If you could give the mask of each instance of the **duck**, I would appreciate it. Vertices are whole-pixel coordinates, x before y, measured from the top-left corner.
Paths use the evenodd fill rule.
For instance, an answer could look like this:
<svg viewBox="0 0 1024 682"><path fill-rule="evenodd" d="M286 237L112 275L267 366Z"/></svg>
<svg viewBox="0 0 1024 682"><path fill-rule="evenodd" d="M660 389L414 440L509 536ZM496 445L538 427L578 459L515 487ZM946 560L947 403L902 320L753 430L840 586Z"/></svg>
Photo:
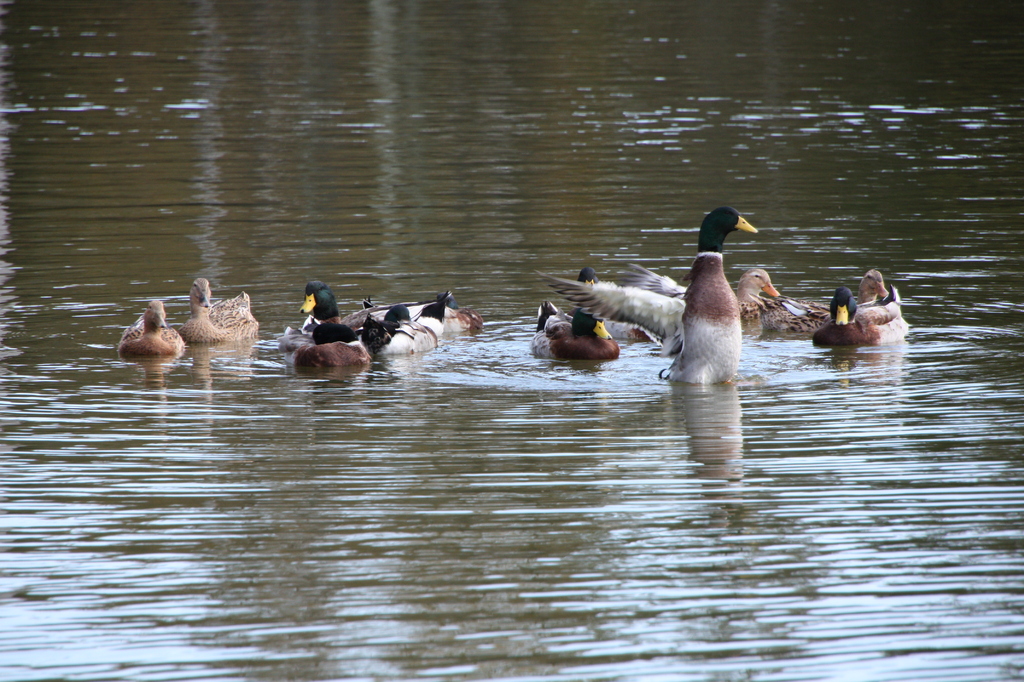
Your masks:
<svg viewBox="0 0 1024 682"><path fill-rule="evenodd" d="M341 367L366 365L372 361L372 357L355 331L346 325L335 323L321 323L312 330L312 344L305 344L296 348L289 354L289 358L296 366L309 367Z"/></svg>
<svg viewBox="0 0 1024 682"><path fill-rule="evenodd" d="M811 333L819 329L831 319L830 307L818 302L797 299L781 296L776 293L777 298L771 299L759 298L761 328L768 330ZM881 273L874 268L865 273L859 284L857 301L858 305L872 305L879 297L884 299L888 294Z"/></svg>
<svg viewBox="0 0 1024 682"><path fill-rule="evenodd" d="M891 284L888 295L878 303L858 306L851 291L846 287L840 287L836 289L830 304L830 320L813 334L812 339L815 344L829 346L878 345L899 343L903 341L909 328L901 313L901 299L895 286Z"/></svg>
<svg viewBox="0 0 1024 682"><path fill-rule="evenodd" d="M212 294L209 282L204 278L198 278L193 283L189 294L191 318L177 330L187 343L217 343L229 341L252 340L258 339L259 322L252 316L249 296L244 292L234 298L211 303Z"/></svg>
<svg viewBox="0 0 1024 682"><path fill-rule="evenodd" d="M435 299L413 303L403 303L408 308L413 319L417 319L424 307L428 306L437 301L443 301L443 324L437 333L455 333L469 331L477 331L483 328L484 322L482 315L472 308L463 308L459 306L451 290L436 294ZM342 318L342 323L348 324L354 328L360 328L367 316L373 315L382 320L388 310L396 304L382 305L375 305L368 299L363 299L363 309Z"/></svg>
<svg viewBox="0 0 1024 682"><path fill-rule="evenodd" d="M434 349L438 346L438 336L434 329L418 321L413 321L408 307L403 304L396 304L390 308L381 321L371 315L365 319L361 332L364 343L373 355L406 355Z"/></svg>
<svg viewBox="0 0 1024 682"><path fill-rule="evenodd" d="M543 301L538 310L538 321L535 334L530 343L531 354L539 358L571 360L613 360L619 357L620 349L617 343L606 330L602 320L596 318L582 308L577 308L569 322L562 319L561 312L549 301Z"/></svg>
<svg viewBox="0 0 1024 682"><path fill-rule="evenodd" d="M152 356L169 356L176 357L184 353L186 345L179 333L167 324L165 310L162 300L152 300L148 305L141 317L124 331L118 345L118 353L125 355Z"/></svg>
<svg viewBox="0 0 1024 682"><path fill-rule="evenodd" d="M758 232L755 228L732 207L722 206L710 211L702 221L698 237L698 252L684 281L688 283L681 300L636 287L623 287L612 290L600 285L587 285L538 273L563 296L601 317L636 324L664 339L669 328L681 327L682 332L668 350L674 357L671 366L659 375L669 380L697 384L723 383L730 381L738 369L742 340L742 333L739 303L724 274L722 250L726 236L733 231ZM643 291L647 298L633 295L637 291ZM676 319L669 321L670 311L675 311Z"/></svg>
<svg viewBox="0 0 1024 682"><path fill-rule="evenodd" d="M764 292L771 296L776 297L780 295L773 285L767 272L759 268L752 268L743 273L737 285L737 297L740 307L741 319L745 321L760 320L766 299L760 296L760 292Z"/></svg>
<svg viewBox="0 0 1024 682"><path fill-rule="evenodd" d="M609 320L604 320L604 325L606 330L614 339L645 341L652 341L650 335L641 328L635 325ZM578 276L577 281L593 285L598 284L600 280L594 268L589 266L582 268ZM571 316L565 315L565 320L570 320Z"/></svg>

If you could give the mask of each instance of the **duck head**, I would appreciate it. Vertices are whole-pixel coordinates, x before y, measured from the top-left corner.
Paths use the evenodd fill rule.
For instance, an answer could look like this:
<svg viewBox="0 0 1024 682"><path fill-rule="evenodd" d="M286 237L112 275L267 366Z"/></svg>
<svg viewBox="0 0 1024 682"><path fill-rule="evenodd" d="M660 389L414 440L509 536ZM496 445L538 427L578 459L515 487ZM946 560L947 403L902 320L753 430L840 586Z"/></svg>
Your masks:
<svg viewBox="0 0 1024 682"><path fill-rule="evenodd" d="M403 304L398 304L391 307L385 315L384 321L396 324L408 323L411 322L411 315L407 306Z"/></svg>
<svg viewBox="0 0 1024 682"><path fill-rule="evenodd" d="M747 271L743 274L739 282L737 290L737 296L740 301L744 301L752 299L757 299L759 295L759 291L763 291L771 296L778 296L780 295L773 285L768 274L765 270L759 268L755 268Z"/></svg>
<svg viewBox="0 0 1024 682"><path fill-rule="evenodd" d="M596 336L603 339L611 339L612 337L607 331L603 322L581 308L577 308L572 319L572 331L574 336Z"/></svg>
<svg viewBox="0 0 1024 682"><path fill-rule="evenodd" d="M193 313L197 313L199 309L211 307L211 302L212 292L208 280L204 278L199 278L194 281L190 291L190 308Z"/></svg>
<svg viewBox="0 0 1024 682"><path fill-rule="evenodd" d="M730 232L738 230L754 233L758 231L734 209L730 207L719 207L707 214L702 222L699 234L698 245L698 252L712 252L721 253L725 238Z"/></svg>
<svg viewBox="0 0 1024 682"><path fill-rule="evenodd" d="M831 316L836 325L842 326L847 324L854 318L857 308L857 304L850 290L846 287L838 287L830 303L830 310Z"/></svg>
<svg viewBox="0 0 1024 682"><path fill-rule="evenodd" d="M321 281L314 280L307 283L305 290L305 300L299 312L308 314L312 313L313 317L318 320L329 319L340 315L334 295L328 285Z"/></svg>
<svg viewBox="0 0 1024 682"><path fill-rule="evenodd" d="M577 281L580 282L593 285L599 282L599 278L594 268L587 266L580 271Z"/></svg>

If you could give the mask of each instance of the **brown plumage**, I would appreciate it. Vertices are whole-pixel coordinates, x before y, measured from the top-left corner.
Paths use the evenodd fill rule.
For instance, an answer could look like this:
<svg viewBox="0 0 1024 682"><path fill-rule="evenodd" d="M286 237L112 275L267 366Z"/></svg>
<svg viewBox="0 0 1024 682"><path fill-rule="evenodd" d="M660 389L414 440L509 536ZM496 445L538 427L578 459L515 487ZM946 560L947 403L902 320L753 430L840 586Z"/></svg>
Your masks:
<svg viewBox="0 0 1024 682"><path fill-rule="evenodd" d="M779 296L774 299L760 299L760 321L764 329L805 333L811 333L819 329L830 320L829 306L816 302ZM888 295L881 273L873 269L867 272L860 282L857 303L863 305L872 303L879 297L884 298Z"/></svg>
<svg viewBox="0 0 1024 682"><path fill-rule="evenodd" d="M346 325L331 323L324 323L317 326L312 333L314 345L305 345L294 350L291 359L296 366L311 367L337 367L367 365L373 360L370 354L359 340L354 331Z"/></svg>
<svg viewBox="0 0 1024 682"><path fill-rule="evenodd" d="M212 294L208 280L199 278L194 281L190 291L190 301L191 317L179 330L182 337L189 343L218 343L227 341L250 340L258 339L259 324L250 311L250 300L247 294L243 292L233 299L227 299L211 303Z"/></svg>
<svg viewBox="0 0 1024 682"><path fill-rule="evenodd" d="M908 325L902 317L900 299L896 288L892 285L890 294L878 304L870 304L859 308L853 298L852 293L846 286L837 289L830 305L830 320L813 334L812 340L815 344L831 346L878 345L902 342L908 330Z"/></svg>
<svg viewBox="0 0 1024 682"><path fill-rule="evenodd" d="M571 322L563 320L557 308L548 301L544 301L539 309L538 316L538 328L531 342L531 351L536 357L572 360L613 360L619 357L620 350L618 345L605 329L602 321L595 318L581 308L576 309Z"/></svg>
<svg viewBox="0 0 1024 682"><path fill-rule="evenodd" d="M160 356L178 356L185 351L185 343L179 333L168 326L162 301L153 300L139 319L125 330L118 345L118 352L125 355Z"/></svg>

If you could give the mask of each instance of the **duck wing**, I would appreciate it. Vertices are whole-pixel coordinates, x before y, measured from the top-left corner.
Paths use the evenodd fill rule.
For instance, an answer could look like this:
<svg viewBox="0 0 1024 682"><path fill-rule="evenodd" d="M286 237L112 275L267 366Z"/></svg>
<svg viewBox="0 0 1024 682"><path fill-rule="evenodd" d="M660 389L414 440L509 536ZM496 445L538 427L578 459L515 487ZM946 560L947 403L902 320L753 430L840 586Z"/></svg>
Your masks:
<svg viewBox="0 0 1024 682"><path fill-rule="evenodd" d="M631 286L672 298L682 298L686 291L686 287L682 286L671 277L660 275L637 264L629 264L632 271L623 273L620 277L620 283L624 286Z"/></svg>
<svg viewBox="0 0 1024 682"><path fill-rule="evenodd" d="M682 327L682 315L686 305L682 299L657 293L633 286L623 286L602 282L593 285L564 279L538 272L542 279L562 296L602 318L636 325L664 344L673 338L681 339Z"/></svg>

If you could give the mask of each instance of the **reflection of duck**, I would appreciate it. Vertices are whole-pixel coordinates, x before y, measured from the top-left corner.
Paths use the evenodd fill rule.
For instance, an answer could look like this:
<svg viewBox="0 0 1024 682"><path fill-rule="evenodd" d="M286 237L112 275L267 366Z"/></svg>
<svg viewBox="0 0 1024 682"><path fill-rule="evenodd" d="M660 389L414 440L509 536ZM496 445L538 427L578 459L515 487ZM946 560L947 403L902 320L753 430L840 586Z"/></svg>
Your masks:
<svg viewBox="0 0 1024 682"><path fill-rule="evenodd" d="M815 332L812 338L815 344L831 346L878 345L902 342L908 330L908 326L901 314L900 298L895 286L890 286L889 295L878 304L870 304L859 307L854 299L851 291L845 287L838 287L830 305L831 320Z"/></svg>
<svg viewBox="0 0 1024 682"><path fill-rule="evenodd" d="M152 300L143 315L124 331L118 346L118 352L125 355L160 356L179 356L185 351L185 343L178 332L168 326L162 301Z"/></svg>
<svg viewBox="0 0 1024 682"><path fill-rule="evenodd" d="M204 278L197 278L190 289L190 303L191 317L178 331L187 343L218 343L228 341L258 339L259 322L252 316L249 296L244 292L232 299L225 299L215 303L211 302L212 294L208 280Z"/></svg>
<svg viewBox="0 0 1024 682"><path fill-rule="evenodd" d="M530 345L531 353L537 357L544 358L575 360L612 360L619 357L619 347L606 330L603 323L581 308L577 308L570 322L564 321L556 307L548 301L544 301L539 308L537 329Z"/></svg>
<svg viewBox="0 0 1024 682"><path fill-rule="evenodd" d="M717 383L730 380L738 368L742 338L739 304L724 274L722 252L725 237L734 230L757 231L731 207L720 207L710 212L702 222L698 239L698 253L685 280L690 281L684 296L685 307L677 299L645 291L643 296L635 293L642 290L632 287L618 287L611 289L597 285L590 286L541 274L551 286L569 299L602 317L638 325L664 340L671 331L679 326L679 318L669 320L670 310L681 317L684 341L676 352L676 357L668 371L668 379L692 383Z"/></svg>
<svg viewBox="0 0 1024 682"><path fill-rule="evenodd" d="M702 478L737 480L743 477L742 463L743 443L741 420L742 413L737 389L732 383L708 386L683 385L676 388L675 393L681 397L685 410L685 421L691 453L691 459L704 465L696 474Z"/></svg>
<svg viewBox="0 0 1024 682"><path fill-rule="evenodd" d="M346 325L334 323L323 323L314 328L312 334L313 344L300 346L290 354L290 359L296 366L311 367L339 367L370 364L371 356L354 331Z"/></svg>

